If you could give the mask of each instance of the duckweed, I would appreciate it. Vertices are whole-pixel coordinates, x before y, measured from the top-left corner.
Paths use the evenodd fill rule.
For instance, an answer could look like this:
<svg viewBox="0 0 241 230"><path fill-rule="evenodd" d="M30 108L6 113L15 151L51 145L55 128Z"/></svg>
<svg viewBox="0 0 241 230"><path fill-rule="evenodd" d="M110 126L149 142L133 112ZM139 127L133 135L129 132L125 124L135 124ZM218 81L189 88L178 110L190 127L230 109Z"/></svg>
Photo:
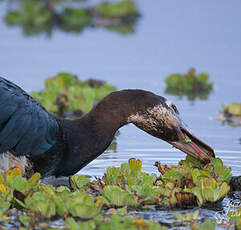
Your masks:
<svg viewBox="0 0 241 230"><path fill-rule="evenodd" d="M194 100L197 96L201 99L207 99L208 95L211 91L213 87L213 84L209 82L209 74L205 73L196 74L196 69L192 68L187 72L189 73L183 74L175 73L168 76L165 80L167 86L165 92L169 94L178 95L180 96L187 95L190 100Z"/></svg>
<svg viewBox="0 0 241 230"><path fill-rule="evenodd" d="M181 161L178 166L172 165L165 165L155 162L160 175L148 174L142 171L142 162L133 158L126 163L124 163L119 167L112 167L108 168L102 178L98 178L91 180L82 175L75 175L70 178L70 188L63 186L56 187L40 183L40 174L36 173L29 179L22 177L20 170L15 168L5 173L0 173L0 223L12 222L10 217L12 208L17 208L18 212L18 221L23 226L39 226L44 222L60 218L64 219L67 226L71 229L113 229L113 225L117 229L167 229L158 223L126 216L134 210L145 210L150 204L152 207L169 209L202 206L209 204L214 204L223 199L229 191L229 184L231 177L231 170L224 166L220 158L212 158L210 164L204 165L188 155L185 160ZM180 221L189 225L193 229L213 229L214 223L207 220L202 226L198 222L198 209L192 214L186 214L174 213L174 217ZM235 212L229 213L230 219L236 226L240 225L239 217L240 209Z"/></svg>

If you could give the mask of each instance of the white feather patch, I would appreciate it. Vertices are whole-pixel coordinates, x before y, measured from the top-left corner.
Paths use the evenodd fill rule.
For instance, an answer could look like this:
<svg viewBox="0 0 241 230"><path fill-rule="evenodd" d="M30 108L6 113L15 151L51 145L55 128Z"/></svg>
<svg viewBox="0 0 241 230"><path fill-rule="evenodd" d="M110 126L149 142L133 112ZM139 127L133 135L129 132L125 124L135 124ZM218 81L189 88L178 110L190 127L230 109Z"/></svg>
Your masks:
<svg viewBox="0 0 241 230"><path fill-rule="evenodd" d="M27 170L30 166L30 164L27 158L24 156L17 157L12 154L12 153L8 151L8 152L0 154L0 172L3 172L1 173L8 171L9 169L16 168L20 168L24 176L26 174Z"/></svg>
<svg viewBox="0 0 241 230"><path fill-rule="evenodd" d="M164 106L160 104L154 107L148 108L146 112L148 113L143 115L143 114L138 112L135 114L129 116L127 120L128 123L142 123L144 124L148 122L148 123L152 123L153 127L155 126L156 121L160 121L161 120L165 122L166 126L167 126L170 128L176 127L180 124L180 120L177 114L173 114L175 113L170 109L168 109ZM152 115L149 118L148 114ZM155 119L154 121L152 118L153 116ZM167 102L171 103L170 101Z"/></svg>

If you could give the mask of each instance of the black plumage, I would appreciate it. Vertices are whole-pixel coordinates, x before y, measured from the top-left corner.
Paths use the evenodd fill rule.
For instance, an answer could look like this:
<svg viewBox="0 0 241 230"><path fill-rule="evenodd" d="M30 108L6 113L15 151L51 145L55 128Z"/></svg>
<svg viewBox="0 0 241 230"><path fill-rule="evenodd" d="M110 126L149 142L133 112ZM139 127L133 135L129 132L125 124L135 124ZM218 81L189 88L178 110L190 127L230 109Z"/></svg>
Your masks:
<svg viewBox="0 0 241 230"><path fill-rule="evenodd" d="M59 129L58 123L54 116L50 114L35 100L19 87L11 82L3 78L0 78L0 148L0 153L12 150L14 150L16 156L27 155L38 155L44 153L54 145L56 144L56 136Z"/></svg>

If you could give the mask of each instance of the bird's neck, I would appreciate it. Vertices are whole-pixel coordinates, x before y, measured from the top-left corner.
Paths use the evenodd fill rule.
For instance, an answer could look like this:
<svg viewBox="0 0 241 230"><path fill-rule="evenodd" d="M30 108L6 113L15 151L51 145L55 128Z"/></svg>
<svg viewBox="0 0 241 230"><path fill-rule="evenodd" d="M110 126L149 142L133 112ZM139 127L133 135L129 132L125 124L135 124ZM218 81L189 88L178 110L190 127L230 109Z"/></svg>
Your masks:
<svg viewBox="0 0 241 230"><path fill-rule="evenodd" d="M68 146L68 153L64 154L64 156L60 166L60 171L56 174L66 176L71 175L79 171L84 166L104 152L111 143L117 130L122 126L130 122L128 119L131 115L135 113L135 110L130 102L123 103L119 100L123 100L122 95L116 96L116 100L111 99L107 97L101 101L88 113L81 118L76 120L63 120L62 123L63 136Z"/></svg>

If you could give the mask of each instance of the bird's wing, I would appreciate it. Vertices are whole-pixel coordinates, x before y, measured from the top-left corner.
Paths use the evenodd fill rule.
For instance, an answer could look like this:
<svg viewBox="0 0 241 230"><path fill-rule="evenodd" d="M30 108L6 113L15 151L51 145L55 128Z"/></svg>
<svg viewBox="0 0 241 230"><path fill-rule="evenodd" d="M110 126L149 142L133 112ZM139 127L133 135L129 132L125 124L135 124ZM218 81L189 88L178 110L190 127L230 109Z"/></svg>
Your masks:
<svg viewBox="0 0 241 230"><path fill-rule="evenodd" d="M6 79L0 77L0 154L10 150L14 150L16 156L26 155L38 155L44 153L56 143L57 134L59 130L58 122L54 116L50 114L35 100L19 87Z"/></svg>

